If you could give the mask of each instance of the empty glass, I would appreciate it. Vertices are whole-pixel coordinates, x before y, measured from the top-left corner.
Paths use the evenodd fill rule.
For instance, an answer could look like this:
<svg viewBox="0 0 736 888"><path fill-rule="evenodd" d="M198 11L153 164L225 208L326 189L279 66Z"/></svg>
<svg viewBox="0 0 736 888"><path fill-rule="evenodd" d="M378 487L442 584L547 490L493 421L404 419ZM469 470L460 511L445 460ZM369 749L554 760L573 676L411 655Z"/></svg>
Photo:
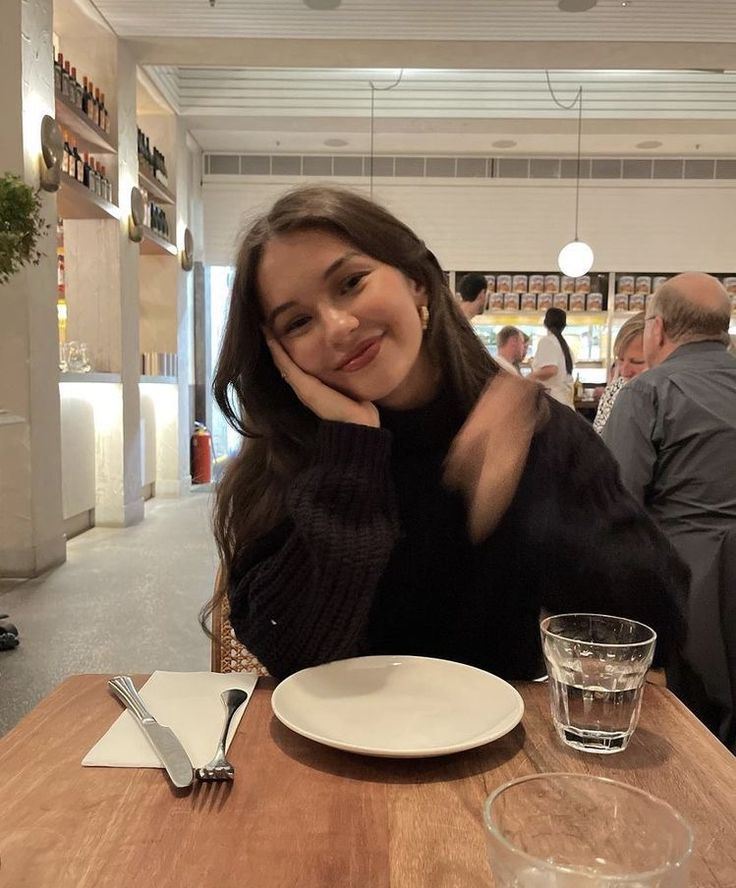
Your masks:
<svg viewBox="0 0 736 888"><path fill-rule="evenodd" d="M688 824L671 806L641 790L609 779L575 774L538 774L511 781L499 787L484 802L484 816L489 857L497 888L663 888L685 888L694 835Z"/></svg>
<svg viewBox="0 0 736 888"><path fill-rule="evenodd" d="M610 616L591 614L565 614L546 618L541 624L543 652L548 672L553 722L559 737L568 745L584 751L598 753L616 753L626 748L638 722L645 679L652 662L657 633L640 622Z"/></svg>

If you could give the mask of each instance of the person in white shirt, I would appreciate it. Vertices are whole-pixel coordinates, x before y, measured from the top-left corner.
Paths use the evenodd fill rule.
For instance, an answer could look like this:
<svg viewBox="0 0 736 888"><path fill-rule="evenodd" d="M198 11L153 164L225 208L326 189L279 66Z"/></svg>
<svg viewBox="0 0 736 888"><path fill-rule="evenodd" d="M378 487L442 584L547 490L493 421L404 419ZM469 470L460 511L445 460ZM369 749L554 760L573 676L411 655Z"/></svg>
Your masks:
<svg viewBox="0 0 736 888"><path fill-rule="evenodd" d="M532 372L528 378L540 381L547 390L550 396L574 410L573 384L572 376L573 364L572 356L568 345L562 334L566 326L566 311L556 308L547 309L543 323L548 332L540 341L532 362Z"/></svg>
<svg viewBox="0 0 736 888"><path fill-rule="evenodd" d="M497 353L494 359L506 372L519 375L519 366L524 357L525 345L523 333L517 328L513 326L506 326L499 331L497 338Z"/></svg>

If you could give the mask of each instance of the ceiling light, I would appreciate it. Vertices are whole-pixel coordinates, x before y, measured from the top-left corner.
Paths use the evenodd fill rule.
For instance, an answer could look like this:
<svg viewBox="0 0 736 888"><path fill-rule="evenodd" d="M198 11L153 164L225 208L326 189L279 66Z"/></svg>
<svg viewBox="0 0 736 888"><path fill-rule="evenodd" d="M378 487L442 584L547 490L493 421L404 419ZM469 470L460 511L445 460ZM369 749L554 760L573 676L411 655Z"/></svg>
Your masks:
<svg viewBox="0 0 736 888"><path fill-rule="evenodd" d="M574 230L574 238L561 249L558 255L558 265L563 274L572 277L579 277L586 274L592 267L594 259L593 251L589 245L578 238L581 155L583 103L583 88L581 84L572 103L568 106L560 105L570 111L574 105L578 104L577 148L576 161L576 180ZM561 104L555 96L547 75L548 83L553 100L559 105Z"/></svg>
<svg viewBox="0 0 736 888"><path fill-rule="evenodd" d="M509 139L502 139L492 142L492 147L504 149L507 148L511 148L516 146L517 142L513 140Z"/></svg>
<svg viewBox="0 0 736 888"><path fill-rule="evenodd" d="M641 142L637 143L635 147L642 149L652 149L661 147L663 143L661 141L653 140L646 140Z"/></svg>
<svg viewBox="0 0 736 888"><path fill-rule="evenodd" d="M575 13L587 11L597 5L597 0L558 0L558 8L562 11Z"/></svg>
<svg viewBox="0 0 736 888"><path fill-rule="evenodd" d="M343 147L348 145L348 141L344 139L338 138L327 138L323 144L328 147Z"/></svg>
<svg viewBox="0 0 736 888"><path fill-rule="evenodd" d="M316 10L333 10L340 6L342 0L303 0L304 3L308 8Z"/></svg>
<svg viewBox="0 0 736 888"><path fill-rule="evenodd" d="M558 265L562 273L567 276L576 278L586 274L592 267L594 259L594 255L591 247L586 243L576 239L564 246L558 256Z"/></svg>

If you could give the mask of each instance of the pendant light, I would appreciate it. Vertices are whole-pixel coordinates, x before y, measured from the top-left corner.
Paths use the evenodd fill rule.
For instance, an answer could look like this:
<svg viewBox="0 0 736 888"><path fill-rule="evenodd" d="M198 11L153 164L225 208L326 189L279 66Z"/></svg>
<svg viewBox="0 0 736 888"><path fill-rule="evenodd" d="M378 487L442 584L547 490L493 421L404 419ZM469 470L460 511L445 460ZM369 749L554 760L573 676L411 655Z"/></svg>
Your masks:
<svg viewBox="0 0 736 888"><path fill-rule="evenodd" d="M401 68L397 79L389 85L378 87L372 80L368 80L371 92L370 113L370 144L369 167L369 197L373 199L374 159L374 135L375 113L375 94L376 90L383 91L388 91L397 87L401 83L405 69Z"/></svg>
<svg viewBox="0 0 736 888"><path fill-rule="evenodd" d="M550 81L548 72L546 72L548 86L553 99L561 107L568 111L578 103L577 155L576 160L576 185L574 239L565 245L558 254L558 266L564 275L577 278L589 272L593 265L594 255L592 248L585 242L580 240L578 234L581 161L581 146L583 99L583 87L580 86L574 100L568 105L562 105L555 96Z"/></svg>

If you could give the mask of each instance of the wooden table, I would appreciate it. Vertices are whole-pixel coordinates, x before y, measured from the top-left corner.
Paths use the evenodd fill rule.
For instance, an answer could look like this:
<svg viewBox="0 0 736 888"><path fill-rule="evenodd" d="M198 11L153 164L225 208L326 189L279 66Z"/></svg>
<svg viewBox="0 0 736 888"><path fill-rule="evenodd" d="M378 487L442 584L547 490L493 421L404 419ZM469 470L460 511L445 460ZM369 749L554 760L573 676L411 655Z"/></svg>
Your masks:
<svg viewBox="0 0 736 888"><path fill-rule="evenodd" d="M88 675L68 679L0 741L0 773L4 779L0 815L0 886L36 888L236 888L479 888L493 884L486 858L481 813L483 798L503 781L534 772L567 771L604 775L641 787L666 800L686 816L697 832L691 884L697 888L736 887L736 761L665 688L647 685L640 725L627 752L609 756L585 755L565 748L551 728L546 684L519 684L527 708L523 721L510 735L480 749L436 759L396 760L361 757L324 747L293 734L270 715L270 685L261 681L230 749L238 774L234 785L201 784L178 796L158 770L81 768L80 759L120 713L119 704L106 692L106 676Z"/></svg>

